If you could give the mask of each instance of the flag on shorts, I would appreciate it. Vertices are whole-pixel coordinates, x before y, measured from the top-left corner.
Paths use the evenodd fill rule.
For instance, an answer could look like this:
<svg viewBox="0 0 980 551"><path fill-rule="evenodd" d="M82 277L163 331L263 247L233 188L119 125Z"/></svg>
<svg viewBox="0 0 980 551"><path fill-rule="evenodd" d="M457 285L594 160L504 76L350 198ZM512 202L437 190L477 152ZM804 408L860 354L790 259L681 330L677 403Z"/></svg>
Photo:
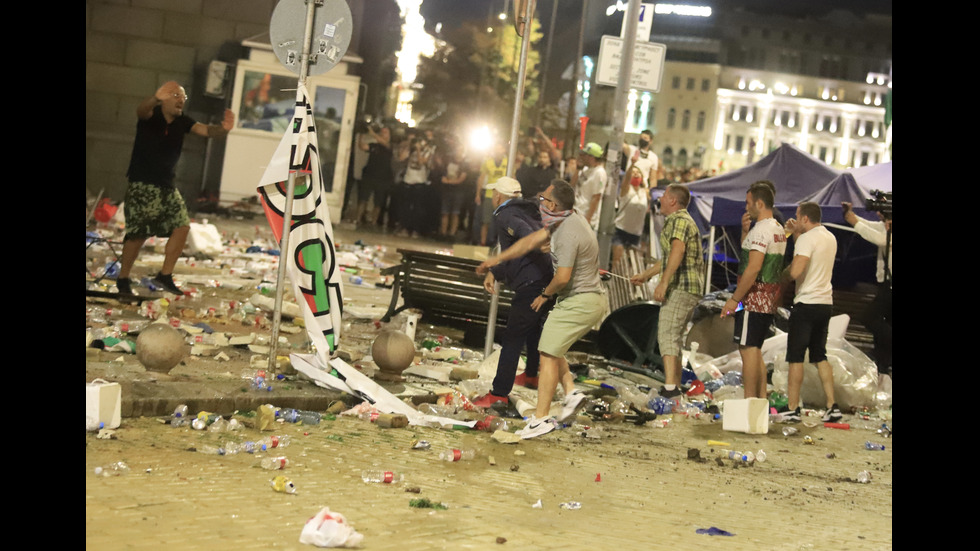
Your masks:
<svg viewBox="0 0 980 551"><path fill-rule="evenodd" d="M287 262L287 271L309 335L323 366L327 366L331 354L339 344L342 309L342 287L339 267L336 262L334 238L321 174L313 112L309 102L305 85L299 84L292 122L279 144L259 183L258 192L268 221L277 241L281 244L289 174L296 173L287 250L281 253L280 261Z"/></svg>

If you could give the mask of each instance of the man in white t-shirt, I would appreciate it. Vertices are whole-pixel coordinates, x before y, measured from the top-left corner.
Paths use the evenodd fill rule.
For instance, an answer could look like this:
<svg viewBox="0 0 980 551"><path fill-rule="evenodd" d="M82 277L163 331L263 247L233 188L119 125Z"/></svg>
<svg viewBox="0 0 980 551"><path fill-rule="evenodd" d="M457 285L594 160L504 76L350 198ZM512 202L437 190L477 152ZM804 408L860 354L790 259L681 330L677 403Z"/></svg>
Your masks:
<svg viewBox="0 0 980 551"><path fill-rule="evenodd" d="M593 230L598 230L601 201L607 179L607 175L604 164L604 153L603 148L594 142L589 142L580 152L579 158L583 168L580 172L575 190L575 201L574 210L586 218Z"/></svg>
<svg viewBox="0 0 980 551"><path fill-rule="evenodd" d="M789 422L800 422L800 390L802 385L805 354L809 349L809 361L817 366L817 370L826 398L827 411L823 418L823 422L837 422L843 417L834 399L833 368L827 359L826 350L829 321L832 315L833 303L832 275L837 249L836 237L821 223L822 216L820 206L812 202L803 202L798 205L795 218L787 221L786 228L796 240L793 261L783 272L783 280L796 280L796 290L787 339L787 349L786 360L789 365L787 408L782 413L783 420Z"/></svg>
<svg viewBox="0 0 980 551"><path fill-rule="evenodd" d="M640 169L643 174L647 188L656 188L659 177L659 158L651 149L653 135L650 130L646 129L641 132L636 146L632 146L624 142L623 154L629 159L626 171L628 174L630 166L635 166Z"/></svg>

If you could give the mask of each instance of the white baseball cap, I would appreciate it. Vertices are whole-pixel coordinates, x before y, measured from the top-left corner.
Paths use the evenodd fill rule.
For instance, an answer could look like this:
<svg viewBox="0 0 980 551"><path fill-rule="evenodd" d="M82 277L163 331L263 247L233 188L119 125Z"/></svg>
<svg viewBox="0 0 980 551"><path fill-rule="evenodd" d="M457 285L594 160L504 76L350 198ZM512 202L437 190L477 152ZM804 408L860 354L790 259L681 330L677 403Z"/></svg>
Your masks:
<svg viewBox="0 0 980 551"><path fill-rule="evenodd" d="M513 196L521 194L521 187L519 182L513 178L505 176L499 178L496 182L487 185L486 189L491 190L495 190L504 195Z"/></svg>

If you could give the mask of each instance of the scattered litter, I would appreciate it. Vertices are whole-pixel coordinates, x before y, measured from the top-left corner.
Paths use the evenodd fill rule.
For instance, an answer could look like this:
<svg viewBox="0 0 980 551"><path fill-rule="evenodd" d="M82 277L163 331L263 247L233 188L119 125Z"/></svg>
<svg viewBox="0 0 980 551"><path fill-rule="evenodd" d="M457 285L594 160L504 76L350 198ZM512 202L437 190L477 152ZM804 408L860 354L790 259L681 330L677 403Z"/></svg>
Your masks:
<svg viewBox="0 0 980 551"><path fill-rule="evenodd" d="M541 499L538 499L536 503L532 504L532 508L540 509L543 507Z"/></svg>
<svg viewBox="0 0 980 551"><path fill-rule="evenodd" d="M560 504L560 509L576 510L581 509L581 503L572 501L573 502L565 502Z"/></svg>
<svg viewBox="0 0 980 551"><path fill-rule="evenodd" d="M277 492L291 494L296 494L296 488L293 482L288 478L284 476L277 476L270 481L271 487Z"/></svg>
<svg viewBox="0 0 980 551"><path fill-rule="evenodd" d="M735 534L729 532L715 527L705 528L700 528L696 530L696 534L704 534L713 536L717 535L726 536L734 536Z"/></svg>
<svg viewBox="0 0 980 551"><path fill-rule="evenodd" d="M329 507L325 507L307 521L303 528L299 539L300 543L314 545L320 547L357 547L363 539L363 535L359 533L350 525L342 514L330 511Z"/></svg>
<svg viewBox="0 0 980 551"><path fill-rule="evenodd" d="M410 500L409 505L414 508L430 508L438 510L445 510L449 508L446 504L442 503L433 502L427 498L418 498Z"/></svg>

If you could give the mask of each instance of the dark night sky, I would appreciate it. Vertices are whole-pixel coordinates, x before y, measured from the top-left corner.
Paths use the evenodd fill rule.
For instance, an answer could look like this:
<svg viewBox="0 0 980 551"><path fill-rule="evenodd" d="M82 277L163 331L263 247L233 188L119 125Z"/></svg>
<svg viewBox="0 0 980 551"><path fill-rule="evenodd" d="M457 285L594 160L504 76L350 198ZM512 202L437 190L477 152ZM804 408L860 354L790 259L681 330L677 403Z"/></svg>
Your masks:
<svg viewBox="0 0 980 551"><path fill-rule="evenodd" d="M820 15L836 8L847 9L856 13L869 13L892 14L892 0L671 0L674 4L705 5L715 8L721 4L732 5L742 5L749 9L758 9L766 13L779 13L789 15ZM444 27L457 25L461 22L468 19L486 20L491 1L497 11L503 8L504 0L422 0L421 13L426 19L427 28L441 21ZM578 19L582 0L558 0L559 22L562 14L571 19ZM553 0L537 0L537 11L544 23L550 17ZM590 0L590 5L612 5L616 0Z"/></svg>

